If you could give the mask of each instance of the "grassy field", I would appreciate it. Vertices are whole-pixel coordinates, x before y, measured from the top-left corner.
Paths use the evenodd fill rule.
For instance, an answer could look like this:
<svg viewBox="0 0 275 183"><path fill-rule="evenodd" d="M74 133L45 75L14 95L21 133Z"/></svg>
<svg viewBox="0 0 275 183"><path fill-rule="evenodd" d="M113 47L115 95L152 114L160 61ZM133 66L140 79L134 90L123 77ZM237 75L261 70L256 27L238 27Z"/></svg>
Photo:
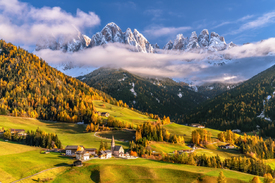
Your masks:
<svg viewBox="0 0 275 183"><path fill-rule="evenodd" d="M174 123L170 123L172 124L165 125L164 128L166 128L170 133L178 135L184 136L186 142L190 142L191 140L192 131L197 130L195 129L199 129L198 128L182 125ZM222 131L206 128L205 128L206 130L211 132L213 138L217 138L217 135Z"/></svg>
<svg viewBox="0 0 275 183"><path fill-rule="evenodd" d="M221 169L210 168L204 167L199 167L187 165L169 163L150 160L144 159L128 160L116 159L111 159L107 160L91 160L87 162L85 166L78 168L67 169L64 173L59 175L53 182L59 183L68 181L71 182L90 182L204 182L215 183L219 174ZM246 174L228 170L222 170L227 178L228 178L227 182L234 183L247 182L253 178L253 175Z"/></svg>
<svg viewBox="0 0 275 183"><path fill-rule="evenodd" d="M176 150L178 151L184 149L190 149L189 147L184 145L178 144L174 144L163 142L153 142L149 145L153 151L160 152L171 153L175 151Z"/></svg>
<svg viewBox="0 0 275 183"><path fill-rule="evenodd" d="M113 135L114 137L114 138L120 141L131 141L135 139L133 138L135 135L135 131L132 131L124 129L125 130L118 130L110 131L98 132L97 135L102 137L111 139L112 137Z"/></svg>
<svg viewBox="0 0 275 183"><path fill-rule="evenodd" d="M127 108L121 107L120 107L103 102L99 100L95 101L93 101L95 107L97 111L103 112L107 112L112 116L121 121L127 122L130 124L134 123L134 126L138 124L140 124L147 121L155 121L147 116L134 111ZM106 106L104 107L103 108L103 103Z"/></svg>
<svg viewBox="0 0 275 183"><path fill-rule="evenodd" d="M227 159L225 158L238 157L240 156L243 157L245 156L242 154L237 150L226 150L210 149L198 149L195 151L197 155L201 155L205 154L205 155L210 157L213 156L219 155L222 160Z"/></svg>
<svg viewBox="0 0 275 183"><path fill-rule="evenodd" d="M56 133L61 141L63 146L70 145L82 145L87 148L99 148L100 143L102 139L95 136L94 133L82 133L85 129L85 125L79 125L70 123L54 122L45 121L28 118L13 117L7 116L0 116L0 128L4 127L6 129L12 128L30 130L36 130L37 128L38 127L44 131L48 133ZM128 143L124 142L116 141L116 144L121 145L125 148L128 148ZM105 140L109 142L112 140Z"/></svg>
<svg viewBox="0 0 275 183"><path fill-rule="evenodd" d="M41 149L28 146L7 142L0 141L0 150L1 148L0 157L0 182L9 182L32 175L45 169L51 168L57 166L70 164L74 161L71 159L60 155L60 153L40 154ZM14 152L8 152L14 150Z"/></svg>
<svg viewBox="0 0 275 183"><path fill-rule="evenodd" d="M269 160L264 160L265 163L269 165L270 165L270 166L274 171L275 167L275 159L267 159Z"/></svg>
<svg viewBox="0 0 275 183"><path fill-rule="evenodd" d="M19 181L19 183L23 183L38 182L38 180L43 181L41 180L49 179L49 178L53 180L60 175L61 175L66 171L72 168L70 167L56 167L58 168L51 169L42 173L39 174L23 180L21 181Z"/></svg>

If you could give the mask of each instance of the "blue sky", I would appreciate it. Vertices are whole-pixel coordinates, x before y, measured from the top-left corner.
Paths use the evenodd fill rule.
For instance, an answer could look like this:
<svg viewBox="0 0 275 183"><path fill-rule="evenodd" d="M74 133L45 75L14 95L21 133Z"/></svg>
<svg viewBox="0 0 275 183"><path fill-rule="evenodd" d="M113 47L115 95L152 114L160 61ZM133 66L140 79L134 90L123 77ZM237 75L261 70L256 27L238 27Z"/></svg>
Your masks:
<svg viewBox="0 0 275 183"><path fill-rule="evenodd" d="M198 35L200 31L205 28L210 32L214 31L225 37L226 42L232 41L237 44L242 44L248 42L255 42L275 36L275 0L232 0L228 1L220 0L214 0L210 1L200 0L185 1L181 0L165 1L150 1L146 0L130 1L102 0L98 1L84 0L79 1L71 0L49 0L45 1L29 0L23 0L36 8L41 8L45 6L53 7L57 6L65 11L75 15L77 8L87 13L93 12L100 17L100 25L85 29L85 34L91 36L96 32L101 30L108 22L115 22L124 31L129 27L132 29L136 29L145 35L152 44L157 43L163 47L171 38L173 41L178 33L182 33L185 37L189 37L192 31L196 31Z"/></svg>

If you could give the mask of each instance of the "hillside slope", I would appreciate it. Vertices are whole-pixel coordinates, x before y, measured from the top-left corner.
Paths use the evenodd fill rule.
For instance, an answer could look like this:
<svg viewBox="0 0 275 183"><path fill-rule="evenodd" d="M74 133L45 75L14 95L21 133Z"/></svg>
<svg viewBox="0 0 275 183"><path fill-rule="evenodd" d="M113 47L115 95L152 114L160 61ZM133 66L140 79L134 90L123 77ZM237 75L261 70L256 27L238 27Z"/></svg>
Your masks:
<svg viewBox="0 0 275 183"><path fill-rule="evenodd" d="M27 117L38 118L47 120L73 122L81 121L90 122L93 114L93 105L92 100L97 99L109 101L111 103L116 103L116 100L102 92L92 88L78 80L74 78L67 76L48 65L45 61L30 53L22 49L0 39L0 50L1 48L0 58L0 114Z"/></svg>
<svg viewBox="0 0 275 183"><path fill-rule="evenodd" d="M215 128L221 130L238 128L244 131L256 130L258 125L263 129L271 125L271 120L275 118L271 115L272 119L270 120L268 116L269 111L273 111L275 109L273 93L275 91L274 87L275 71L275 66L272 67L255 76L242 84L227 92L222 93L211 100L208 100L197 107L188 115L183 119L183 123L192 123L196 122L205 123L209 127ZM265 111L263 103L265 103ZM262 113L261 117L259 115Z"/></svg>
<svg viewBox="0 0 275 183"><path fill-rule="evenodd" d="M127 103L131 107L133 107L144 112L152 113L157 114L161 116L165 115L176 118L193 108L198 104L206 99L203 95L190 90L169 78L147 78L138 76L127 71L122 69L99 68L91 73L84 76L77 77L78 79L97 89L101 90L105 92L118 100L122 100Z"/></svg>

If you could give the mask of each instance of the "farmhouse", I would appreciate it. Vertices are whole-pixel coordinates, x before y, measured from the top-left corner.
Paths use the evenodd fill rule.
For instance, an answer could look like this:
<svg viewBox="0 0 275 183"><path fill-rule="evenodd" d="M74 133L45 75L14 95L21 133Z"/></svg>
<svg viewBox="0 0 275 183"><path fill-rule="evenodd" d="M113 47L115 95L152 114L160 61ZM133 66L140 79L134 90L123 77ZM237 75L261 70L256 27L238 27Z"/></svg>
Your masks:
<svg viewBox="0 0 275 183"><path fill-rule="evenodd" d="M192 127L200 128L204 128L206 127L199 124L193 123L195 124L191 124Z"/></svg>
<svg viewBox="0 0 275 183"><path fill-rule="evenodd" d="M193 149L194 151L196 148L196 144L191 143L187 145L189 147Z"/></svg>
<svg viewBox="0 0 275 183"><path fill-rule="evenodd" d="M83 146L72 145L68 145L68 147L67 145L65 149L66 151L66 155L70 155L68 156L72 155L75 155L76 150L77 152L78 147L82 147L83 149Z"/></svg>
<svg viewBox="0 0 275 183"><path fill-rule="evenodd" d="M227 145L217 146L221 149L234 149L235 147L236 146L229 144L225 144Z"/></svg>
<svg viewBox="0 0 275 183"><path fill-rule="evenodd" d="M107 112L103 112L102 111L101 116L105 117L109 117L110 114Z"/></svg>
<svg viewBox="0 0 275 183"><path fill-rule="evenodd" d="M115 146L115 143L114 136L112 136L111 147L111 149L112 155L117 156L124 156L124 150L122 146Z"/></svg>
<svg viewBox="0 0 275 183"><path fill-rule="evenodd" d="M100 156L100 159L107 159L112 157L112 151L108 150L104 151L100 151L100 155L99 153Z"/></svg>
<svg viewBox="0 0 275 183"><path fill-rule="evenodd" d="M97 111L95 111L95 114L98 114L98 116L101 116L101 112Z"/></svg>
<svg viewBox="0 0 275 183"><path fill-rule="evenodd" d="M26 134L24 129L10 129L11 133L12 136L13 134L18 133L19 136L24 136L28 135Z"/></svg>
<svg viewBox="0 0 275 183"><path fill-rule="evenodd" d="M85 150L86 151L90 153L91 155L95 155L97 150L96 148L84 148Z"/></svg>
<svg viewBox="0 0 275 183"><path fill-rule="evenodd" d="M241 133L241 130L239 129L235 129L233 130L232 131L232 132L237 133Z"/></svg>
<svg viewBox="0 0 275 183"><path fill-rule="evenodd" d="M189 150L191 149L182 149L184 150L179 150L178 153L181 154L186 153L190 153L194 152L194 149Z"/></svg>
<svg viewBox="0 0 275 183"><path fill-rule="evenodd" d="M83 161L88 160L89 160L90 154L89 152L84 150L85 151L78 151L74 154L76 154L76 159L79 160L85 160Z"/></svg>

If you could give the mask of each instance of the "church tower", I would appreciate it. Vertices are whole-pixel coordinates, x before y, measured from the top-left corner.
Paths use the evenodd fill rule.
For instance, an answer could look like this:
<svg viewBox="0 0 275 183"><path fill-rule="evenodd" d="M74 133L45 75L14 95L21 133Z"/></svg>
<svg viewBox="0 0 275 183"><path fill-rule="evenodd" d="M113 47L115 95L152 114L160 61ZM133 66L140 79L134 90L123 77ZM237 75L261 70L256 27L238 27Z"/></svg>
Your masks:
<svg viewBox="0 0 275 183"><path fill-rule="evenodd" d="M112 136L111 147L112 154L114 154L115 144L114 136Z"/></svg>

